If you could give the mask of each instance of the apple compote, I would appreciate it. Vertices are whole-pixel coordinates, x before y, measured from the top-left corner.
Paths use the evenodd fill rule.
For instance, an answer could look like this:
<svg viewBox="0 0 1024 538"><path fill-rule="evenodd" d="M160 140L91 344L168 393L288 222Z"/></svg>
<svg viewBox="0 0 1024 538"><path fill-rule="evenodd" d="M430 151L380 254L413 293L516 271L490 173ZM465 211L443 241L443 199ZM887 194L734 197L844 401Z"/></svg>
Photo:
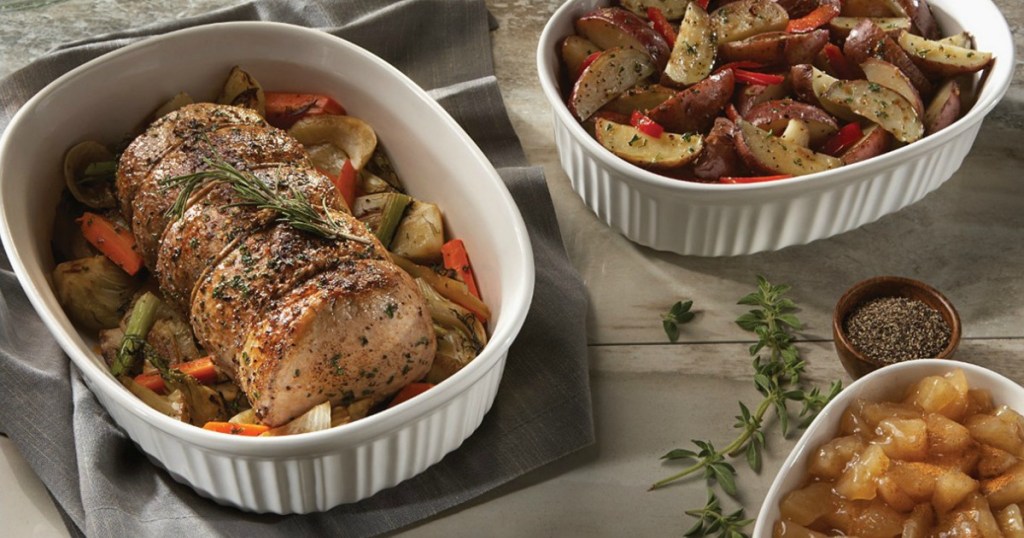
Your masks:
<svg viewBox="0 0 1024 538"><path fill-rule="evenodd" d="M809 458L805 485L785 496L780 504L781 519L774 525L774 537L821 537L828 536L915 537L944 536L969 537L1024 537L1021 509L1024 504L1024 416L1008 407L995 404L987 391L969 388L964 372L958 369L941 376L928 376L910 386L901 400L879 402L856 399L843 413L836 437L819 447Z"/></svg>

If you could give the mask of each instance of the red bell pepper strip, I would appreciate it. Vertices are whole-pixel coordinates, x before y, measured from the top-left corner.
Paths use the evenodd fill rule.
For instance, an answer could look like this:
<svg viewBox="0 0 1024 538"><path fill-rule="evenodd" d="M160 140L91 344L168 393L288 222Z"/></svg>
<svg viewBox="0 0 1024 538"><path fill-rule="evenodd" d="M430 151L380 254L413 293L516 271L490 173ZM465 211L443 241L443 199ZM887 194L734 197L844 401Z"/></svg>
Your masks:
<svg viewBox="0 0 1024 538"><path fill-rule="evenodd" d="M677 35L675 30L665 16L661 9L654 7L647 7L647 15L652 24L653 28L664 37L670 48L674 47Z"/></svg>
<svg viewBox="0 0 1024 538"><path fill-rule="evenodd" d="M297 121L305 116L322 114L345 115L346 111L343 106L330 97L322 94L279 92L265 92L266 118L271 125L284 129L291 127Z"/></svg>
<svg viewBox="0 0 1024 538"><path fill-rule="evenodd" d="M346 160L338 174L333 176L321 169L318 170L330 179L341 196L344 200L348 208L352 208L355 200L358 175L350 160Z"/></svg>
<svg viewBox="0 0 1024 538"><path fill-rule="evenodd" d="M706 11L710 2L710 0L695 0L695 3L700 7Z"/></svg>
<svg viewBox="0 0 1024 538"><path fill-rule="evenodd" d="M464 244L461 239L453 239L443 244L441 250L442 256L445 268L454 271L458 277L466 286L470 293L479 299L482 299L476 283L474 273Z"/></svg>
<svg viewBox="0 0 1024 538"><path fill-rule="evenodd" d="M181 372L194 378L203 384L211 384L217 380L218 374L210 356L179 364L175 368ZM135 377L134 381L150 389L159 394L163 394L166 390L166 386L161 376L157 373L141 374Z"/></svg>
<svg viewBox="0 0 1024 538"><path fill-rule="evenodd" d="M743 184L765 182L785 179L793 177L792 175L784 174L778 175L761 176L747 177L722 177L718 180L722 183L731 184Z"/></svg>
<svg viewBox="0 0 1024 538"><path fill-rule="evenodd" d="M840 7L838 2L825 2L803 17L790 20L787 25L786 33L802 33L812 31L828 23L840 14Z"/></svg>
<svg viewBox="0 0 1024 538"><path fill-rule="evenodd" d="M268 426L257 424L245 424L215 421L211 421L204 424L203 429L226 434L246 436L258 436L270 429Z"/></svg>
<svg viewBox="0 0 1024 538"><path fill-rule="evenodd" d="M859 141L863 135L860 125L856 122L851 122L841 128L831 137L826 141L822 148L823 153L835 156L839 156L844 151Z"/></svg>
<svg viewBox="0 0 1024 538"><path fill-rule="evenodd" d="M841 79L848 80L853 80L863 78L859 68L849 61L839 47L832 43L828 43L823 47L823 52L834 75Z"/></svg>
<svg viewBox="0 0 1024 538"><path fill-rule="evenodd" d="M774 85L783 83L785 79L783 75L753 72L742 69L732 69L737 82L756 85Z"/></svg>
<svg viewBox="0 0 1024 538"><path fill-rule="evenodd" d="M738 61L730 62L720 65L713 73L718 73L727 69L760 69L765 67L765 64L748 60L742 60Z"/></svg>
<svg viewBox="0 0 1024 538"><path fill-rule="evenodd" d="M638 110L634 110L630 119L630 124L638 130L643 133L654 138L660 138L664 131L664 128L659 124Z"/></svg>
<svg viewBox="0 0 1024 538"><path fill-rule="evenodd" d="M85 212L77 221L80 225L84 237L95 247L109 259L130 275L136 275L143 265L143 259L136 249L136 243L133 234L128 230L119 226L110 220L100 215L89 212Z"/></svg>
<svg viewBox="0 0 1024 538"><path fill-rule="evenodd" d="M398 392L391 401L388 406L390 408L406 401L428 390L434 386L432 383L411 383Z"/></svg>
<svg viewBox="0 0 1024 538"><path fill-rule="evenodd" d="M578 71L575 78L578 79L586 69L588 67L598 58L603 51L596 51L587 56L582 62Z"/></svg>

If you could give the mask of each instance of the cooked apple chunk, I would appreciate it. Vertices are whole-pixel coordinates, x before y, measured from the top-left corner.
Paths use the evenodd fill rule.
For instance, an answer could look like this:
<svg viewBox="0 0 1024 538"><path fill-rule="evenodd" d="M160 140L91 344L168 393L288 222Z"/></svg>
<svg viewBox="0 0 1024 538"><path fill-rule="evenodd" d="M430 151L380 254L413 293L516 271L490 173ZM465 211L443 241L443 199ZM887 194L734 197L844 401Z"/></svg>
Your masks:
<svg viewBox="0 0 1024 538"><path fill-rule="evenodd" d="M599 117L595 124L595 134L598 141L611 152L629 162L639 166L663 169L682 166L694 160L700 153L703 146L703 137L697 133L681 134L665 132L658 137L651 136L630 125L621 124Z"/></svg>

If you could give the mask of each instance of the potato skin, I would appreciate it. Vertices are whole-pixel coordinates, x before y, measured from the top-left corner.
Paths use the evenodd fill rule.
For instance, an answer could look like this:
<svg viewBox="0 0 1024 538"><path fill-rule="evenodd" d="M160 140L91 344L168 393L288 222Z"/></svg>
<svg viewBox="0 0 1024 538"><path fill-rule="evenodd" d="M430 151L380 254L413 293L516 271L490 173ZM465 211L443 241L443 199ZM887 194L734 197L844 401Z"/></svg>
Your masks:
<svg viewBox="0 0 1024 538"><path fill-rule="evenodd" d="M754 107L743 115L746 120L762 129L769 130L783 129L790 119L799 119L809 124L812 132L812 143L817 144L838 130L838 125L835 119L825 111L813 105L790 99L782 99L764 102Z"/></svg>
<svg viewBox="0 0 1024 538"><path fill-rule="evenodd" d="M729 119L718 116L708 136L704 139L704 148L694 164L694 174L699 178L707 180L716 180L722 177L735 177L747 174L747 169L743 166L743 161L737 152L734 139L734 133L735 125Z"/></svg>
<svg viewBox="0 0 1024 538"><path fill-rule="evenodd" d="M752 61L767 65L788 65L812 63L816 56L829 41L829 31L824 29L820 29L811 32L799 34L792 34L784 32L766 32L746 39L723 44L719 46L719 57L721 62Z"/></svg>
<svg viewBox="0 0 1024 538"><path fill-rule="evenodd" d="M716 115L730 102L735 89L735 78L732 69L725 69L678 93L650 111L648 116L669 131L678 133L697 132L705 132L712 124Z"/></svg>
<svg viewBox="0 0 1024 538"><path fill-rule="evenodd" d="M648 52L659 71L663 69L672 51L665 39L642 19L629 10L616 7L606 7L597 9L577 19L575 23L576 32L585 37L602 49L617 47L632 48Z"/></svg>
<svg viewBox="0 0 1024 538"><path fill-rule="evenodd" d="M888 34L869 19L864 19L850 32L843 46L843 53L851 62L858 65L862 63L869 57L877 57L898 67L908 78L922 97L931 95L932 85L930 81L909 56Z"/></svg>
<svg viewBox="0 0 1024 538"><path fill-rule="evenodd" d="M842 153L839 157L842 162L846 165L865 160L882 154L888 151L892 144L893 139L892 135L880 127L874 125L866 129L861 139Z"/></svg>
<svg viewBox="0 0 1024 538"><path fill-rule="evenodd" d="M924 119L926 136L942 130L956 121L960 117L961 103L961 94L959 84L954 80L949 80L937 91L935 96L925 112Z"/></svg>

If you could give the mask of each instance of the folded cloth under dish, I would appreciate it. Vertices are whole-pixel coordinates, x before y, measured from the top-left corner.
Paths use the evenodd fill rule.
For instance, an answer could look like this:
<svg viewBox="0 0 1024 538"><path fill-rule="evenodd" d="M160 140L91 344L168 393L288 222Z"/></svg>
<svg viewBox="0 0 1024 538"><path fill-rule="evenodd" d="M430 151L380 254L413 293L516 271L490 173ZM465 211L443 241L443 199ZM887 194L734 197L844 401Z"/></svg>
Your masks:
<svg viewBox="0 0 1024 538"><path fill-rule="evenodd" d="M3 255L0 267L0 432L6 433L46 485L73 536L197 535L374 535L406 526L465 502L534 469L594 443L585 341L586 291L566 257L542 169L529 166L508 117L493 74L488 15L483 0L332 1L294 2L256 1L196 17L105 36L60 47L0 81L0 132L22 103L55 78L86 61L142 38L190 26L233 20L268 20L317 28L360 45L396 66L434 96L487 154L518 203L532 240L537 270L532 307L516 342L512 346L497 399L480 427L461 447L422 474L365 500L318 514L283 516L249 514L208 501L149 462L107 415L32 309Z"/></svg>

